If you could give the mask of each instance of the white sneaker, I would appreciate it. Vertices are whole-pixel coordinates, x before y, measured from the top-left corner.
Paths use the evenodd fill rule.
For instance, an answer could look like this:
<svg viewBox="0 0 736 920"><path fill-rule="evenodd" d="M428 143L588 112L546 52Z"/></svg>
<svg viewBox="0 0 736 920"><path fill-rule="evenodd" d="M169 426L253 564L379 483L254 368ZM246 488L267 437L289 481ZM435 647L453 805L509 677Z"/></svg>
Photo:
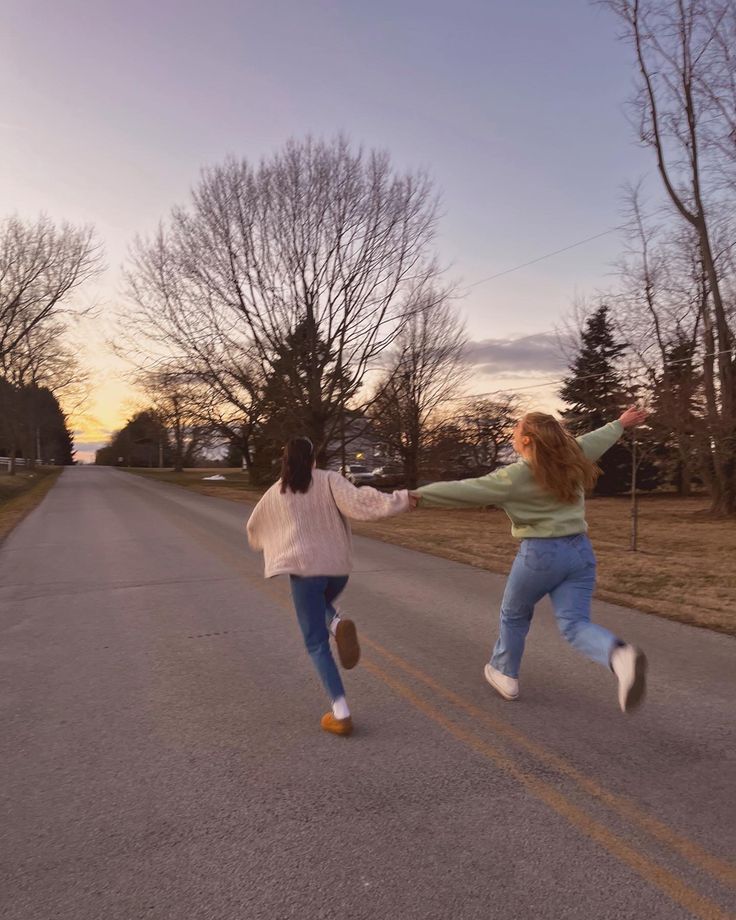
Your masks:
<svg viewBox="0 0 736 920"><path fill-rule="evenodd" d="M645 692L647 659L641 650L631 645L626 644L615 648L611 656L611 668L618 680L618 697L621 710L627 712L641 703Z"/></svg>
<svg viewBox="0 0 736 920"><path fill-rule="evenodd" d="M484 676L487 682L505 699L509 701L517 700L519 694L519 683L518 679L509 677L493 667L488 662L484 669Z"/></svg>

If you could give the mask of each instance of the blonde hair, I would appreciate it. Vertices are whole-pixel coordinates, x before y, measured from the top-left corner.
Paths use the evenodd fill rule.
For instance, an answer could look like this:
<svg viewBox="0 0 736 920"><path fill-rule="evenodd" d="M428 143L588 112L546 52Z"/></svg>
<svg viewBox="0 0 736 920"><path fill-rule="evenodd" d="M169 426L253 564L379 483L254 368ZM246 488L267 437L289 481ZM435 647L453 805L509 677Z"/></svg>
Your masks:
<svg viewBox="0 0 736 920"><path fill-rule="evenodd" d="M576 440L559 421L552 416L541 412L530 412L521 419L520 436L529 440L525 445L525 456L536 482L543 490L552 494L562 503L571 504L578 500L580 494L593 488L601 471L595 463L586 457Z"/></svg>

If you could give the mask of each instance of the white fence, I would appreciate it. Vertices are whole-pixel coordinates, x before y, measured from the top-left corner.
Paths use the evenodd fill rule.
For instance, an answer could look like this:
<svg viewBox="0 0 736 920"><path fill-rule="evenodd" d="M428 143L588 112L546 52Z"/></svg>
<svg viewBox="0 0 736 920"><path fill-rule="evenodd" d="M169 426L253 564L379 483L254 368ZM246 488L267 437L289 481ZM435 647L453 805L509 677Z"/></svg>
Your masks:
<svg viewBox="0 0 736 920"><path fill-rule="evenodd" d="M7 457L0 457L0 469L4 469L9 470L11 462L11 459ZM16 458L15 463L17 467L21 467L29 465L31 461L23 458Z"/></svg>

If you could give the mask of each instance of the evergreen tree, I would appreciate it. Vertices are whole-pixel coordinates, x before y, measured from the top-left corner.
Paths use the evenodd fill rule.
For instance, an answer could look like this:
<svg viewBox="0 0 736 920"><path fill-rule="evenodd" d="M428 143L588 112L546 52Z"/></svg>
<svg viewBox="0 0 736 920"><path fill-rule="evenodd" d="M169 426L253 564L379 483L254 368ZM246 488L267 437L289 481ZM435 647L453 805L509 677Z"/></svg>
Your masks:
<svg viewBox="0 0 736 920"><path fill-rule="evenodd" d="M44 463L53 462L56 466L74 464L74 454L73 437L68 427L66 417L55 395L45 387L27 387L26 397L29 408L29 418L34 421L30 426L31 456Z"/></svg>
<svg viewBox="0 0 736 920"><path fill-rule="evenodd" d="M21 457L28 461L59 465L70 465L74 463L74 451L72 434L69 430L66 417L55 395L46 387L14 385L0 377L0 454L12 458Z"/></svg>
<svg viewBox="0 0 736 920"><path fill-rule="evenodd" d="M598 428L618 417L632 399L627 392L616 364L628 346L616 340L608 306L603 303L587 320L583 330L580 349L570 366L570 376L566 377L559 395L569 406L562 414L571 432L576 435ZM620 493L631 486L631 457L625 445L619 443L604 454L599 462L602 472L594 492L603 495Z"/></svg>
<svg viewBox="0 0 736 920"><path fill-rule="evenodd" d="M325 342L318 334L315 325L305 319L300 322L275 349L275 356L265 382L262 399L264 423L255 442L255 453L260 455L261 466L268 467L279 454L284 443L289 437L307 435L316 446L318 466L324 466L329 458L331 444L340 436L340 421L345 411L345 404L356 390L349 376L343 372Z"/></svg>
<svg viewBox="0 0 736 920"><path fill-rule="evenodd" d="M124 428L114 434L109 445L97 450L95 463L99 465L116 465L136 467L158 467L160 459L164 466L172 466L173 454L166 428L152 409L138 413L128 420Z"/></svg>

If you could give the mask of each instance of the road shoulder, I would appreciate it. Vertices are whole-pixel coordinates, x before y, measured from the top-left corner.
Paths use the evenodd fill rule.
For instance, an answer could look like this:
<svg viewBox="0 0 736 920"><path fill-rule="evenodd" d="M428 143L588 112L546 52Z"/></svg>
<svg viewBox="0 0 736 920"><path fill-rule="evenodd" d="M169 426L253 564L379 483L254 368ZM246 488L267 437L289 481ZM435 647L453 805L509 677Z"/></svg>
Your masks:
<svg viewBox="0 0 736 920"><path fill-rule="evenodd" d="M27 472L19 472L13 478L5 473L0 475L0 544L25 517L40 504L57 481L63 470L62 466L53 468L42 468Z"/></svg>

